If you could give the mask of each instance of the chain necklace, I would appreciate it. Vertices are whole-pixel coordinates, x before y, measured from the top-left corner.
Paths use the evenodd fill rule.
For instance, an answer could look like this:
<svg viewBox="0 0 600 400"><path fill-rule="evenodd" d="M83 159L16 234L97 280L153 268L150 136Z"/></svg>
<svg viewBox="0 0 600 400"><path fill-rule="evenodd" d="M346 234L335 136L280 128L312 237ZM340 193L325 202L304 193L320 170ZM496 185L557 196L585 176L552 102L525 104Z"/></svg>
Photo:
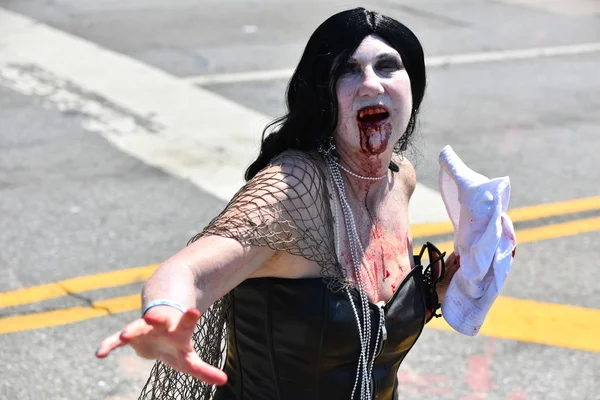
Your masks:
<svg viewBox="0 0 600 400"><path fill-rule="evenodd" d="M358 362L357 373L351 396L353 400L360 377L361 383L361 389L360 400L371 400L373 390L371 378L376 352L379 344L380 332L383 336L385 323L383 310L380 306L380 315L379 328L372 356L370 360L371 322L369 303L366 292L366 288L362 277L360 256L365 254L360 241L353 214L347 199L343 180L339 167L343 168L330 154L325 154L325 159L339 198L346 227L348 240L357 284L361 302L362 322L360 318L349 290L346 290L358 327L361 350ZM339 260L340 245L339 224L337 218L337 207L334 200L334 212L335 218L336 254ZM386 340L384 335L381 340Z"/></svg>

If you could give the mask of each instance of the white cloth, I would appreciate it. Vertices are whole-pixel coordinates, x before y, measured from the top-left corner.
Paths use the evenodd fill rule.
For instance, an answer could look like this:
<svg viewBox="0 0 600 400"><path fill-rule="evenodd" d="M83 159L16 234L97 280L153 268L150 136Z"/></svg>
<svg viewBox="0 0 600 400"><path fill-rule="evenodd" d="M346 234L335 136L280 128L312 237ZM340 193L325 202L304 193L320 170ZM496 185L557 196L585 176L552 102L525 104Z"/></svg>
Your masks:
<svg viewBox="0 0 600 400"><path fill-rule="evenodd" d="M439 158L440 167L439 180L439 187L446 209L454 227L454 252L460 256L460 267L452 279L442 305L442 314L449 325L460 333L471 336L477 335L492 305L499 293L511 268L516 244L516 238L512 222L506 213L508 208L510 193L510 181L508 177L490 179L469 169L457 155L449 145L442 149Z"/></svg>

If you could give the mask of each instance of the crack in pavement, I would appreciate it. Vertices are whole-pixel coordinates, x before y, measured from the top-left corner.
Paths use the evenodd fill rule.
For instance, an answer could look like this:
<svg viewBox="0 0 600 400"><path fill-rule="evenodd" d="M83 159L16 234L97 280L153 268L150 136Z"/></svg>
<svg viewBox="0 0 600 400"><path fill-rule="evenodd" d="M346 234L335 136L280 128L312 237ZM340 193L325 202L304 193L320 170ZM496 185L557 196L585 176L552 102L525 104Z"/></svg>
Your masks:
<svg viewBox="0 0 600 400"><path fill-rule="evenodd" d="M112 315L112 313L108 307L102 307L95 304L93 300L79 293L75 293L70 291L65 287L62 285L58 284L58 286L66 292L68 297L69 296L78 299L82 301L87 304L90 308L95 309L107 311L108 315Z"/></svg>
<svg viewBox="0 0 600 400"><path fill-rule="evenodd" d="M82 302L90 308L93 309L106 311L108 315L114 315L108 307L99 306L95 301L89 298L82 294L73 292L68 289L65 286L58 283L55 283L59 288L65 292L65 297L71 297L78 300ZM64 310L74 307L72 304L68 306L55 306L44 308L39 308L33 312L29 311L0 313L0 318L7 318L19 316L41 314L41 313ZM11 307L7 307L10 309Z"/></svg>

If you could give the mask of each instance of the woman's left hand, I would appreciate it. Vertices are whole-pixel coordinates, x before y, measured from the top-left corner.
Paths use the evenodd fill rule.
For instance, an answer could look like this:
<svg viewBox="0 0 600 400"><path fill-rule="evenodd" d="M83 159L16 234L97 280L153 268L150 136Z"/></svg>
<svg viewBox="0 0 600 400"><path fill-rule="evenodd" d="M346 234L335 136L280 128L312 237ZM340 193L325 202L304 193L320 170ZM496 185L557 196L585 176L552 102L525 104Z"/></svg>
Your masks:
<svg viewBox="0 0 600 400"><path fill-rule="evenodd" d="M456 272L460 267L460 256L452 252L445 260L445 272L443 277L441 281L436 285L436 289L438 296L438 300L440 304L443 303L444 297L445 299L446 292L453 277Z"/></svg>

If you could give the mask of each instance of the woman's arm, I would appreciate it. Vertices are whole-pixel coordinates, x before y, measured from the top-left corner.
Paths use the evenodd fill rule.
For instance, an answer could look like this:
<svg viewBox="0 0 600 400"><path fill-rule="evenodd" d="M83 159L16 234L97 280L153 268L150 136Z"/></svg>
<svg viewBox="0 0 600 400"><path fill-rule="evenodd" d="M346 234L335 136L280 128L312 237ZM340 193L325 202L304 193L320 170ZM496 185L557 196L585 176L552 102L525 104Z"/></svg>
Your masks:
<svg viewBox="0 0 600 400"><path fill-rule="evenodd" d="M144 307L151 301L159 299L165 299L181 303L186 308L196 308L202 313L208 309L212 304L252 274L276 253L268 247L244 245L234 239L213 235L200 238L164 262L160 266L145 284L142 293L142 302Z"/></svg>
<svg viewBox="0 0 600 400"><path fill-rule="evenodd" d="M197 240L163 263L145 284L142 297L144 306L154 300L163 299L180 303L187 311L183 313L177 309L166 305L152 307L142 317L128 324L121 330L103 340L96 353L97 358L105 358L116 348L128 345L132 347L140 357L159 360L182 372L186 373L210 384L224 384L227 380L225 373L200 359L194 349L192 336L202 312L206 311L213 303L236 286L255 271L276 252L266 247L243 245L233 239L216 236L207 236Z"/></svg>
<svg viewBox="0 0 600 400"><path fill-rule="evenodd" d="M151 307L145 314L102 342L96 356L102 358L118 347L129 345L143 358L160 360L178 370L211 384L223 384L228 379L223 372L200 359L194 349L192 337L200 315L225 294L256 272L279 251L318 259L322 259L324 233L327 229L324 218L324 186L319 169L307 156L281 157L278 162L264 169L237 193L223 212L193 239L192 243L162 264L145 284L142 294L144 307L156 300L180 303L181 307L163 305Z"/></svg>

